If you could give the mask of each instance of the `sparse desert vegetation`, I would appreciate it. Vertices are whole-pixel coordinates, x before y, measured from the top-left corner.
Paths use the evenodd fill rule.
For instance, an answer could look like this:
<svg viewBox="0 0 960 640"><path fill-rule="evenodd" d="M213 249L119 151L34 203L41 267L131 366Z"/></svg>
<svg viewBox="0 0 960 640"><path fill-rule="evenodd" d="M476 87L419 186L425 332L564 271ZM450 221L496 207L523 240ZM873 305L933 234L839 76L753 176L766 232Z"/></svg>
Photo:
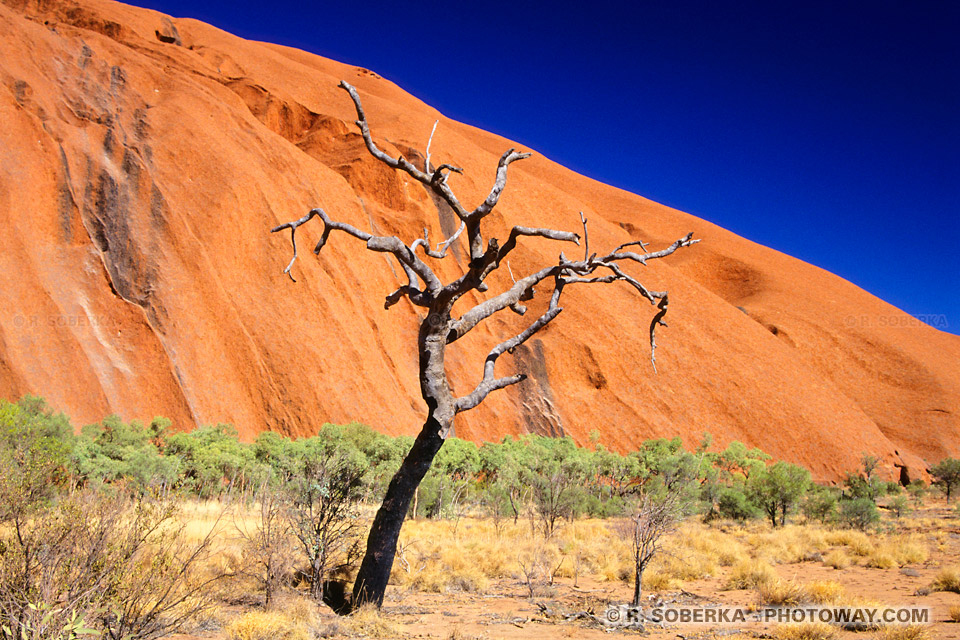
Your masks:
<svg viewBox="0 0 960 640"><path fill-rule="evenodd" d="M654 492L661 476L677 465L694 464L696 480L684 489L685 515L664 537L642 576L643 604L730 605L757 612L771 606L930 606L931 624L844 629L829 625L752 622L740 630L745 638L761 632L776 638L901 638L956 637L960 587L958 514L941 499L925 493L907 514L879 508L880 521L867 527L803 509L807 497L836 491L838 504L855 488L883 506L893 488L850 481L844 490L818 488L798 493L775 478L763 495L786 491L774 515L757 506L749 517L723 517L719 497L740 494L739 504L754 505L743 474L762 474L769 464L762 453L735 444L720 453L687 453L677 441L653 441L629 455L572 446L569 441L517 441L480 446L453 439L421 487L414 512L403 529L384 607L338 617L333 610L349 588L367 521L393 465L406 444L359 425L329 426L316 438L294 441L269 433L243 445L226 424L185 434L169 434L162 419L144 427L110 418L73 436L69 421L34 398L0 407L5 468L0 531L0 608L5 638L154 638L185 631L192 637L235 640L378 637L606 637L599 619L609 605L631 601L636 562L628 535L635 482ZM677 627L647 627L655 637L675 637ZM543 459L536 465L523 462L533 451Z"/></svg>

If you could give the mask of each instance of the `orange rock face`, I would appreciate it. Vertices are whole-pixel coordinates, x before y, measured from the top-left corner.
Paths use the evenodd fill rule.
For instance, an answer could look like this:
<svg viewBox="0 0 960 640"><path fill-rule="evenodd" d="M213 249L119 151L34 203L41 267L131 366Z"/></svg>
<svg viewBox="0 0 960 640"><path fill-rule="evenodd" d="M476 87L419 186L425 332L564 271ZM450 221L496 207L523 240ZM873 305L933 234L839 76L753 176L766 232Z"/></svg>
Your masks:
<svg viewBox="0 0 960 640"><path fill-rule="evenodd" d="M318 258L308 252L319 236L318 220L301 229L295 285L281 273L290 257L289 234L270 235L269 229L321 205L336 219L411 242L426 225L436 240L456 229L452 214L436 204L422 186L370 159L353 124L352 103L336 84L344 78L359 89L378 145L417 162L436 118L440 121L431 149L433 160L465 167L449 182L468 207L485 198L508 140L447 119L376 74L280 46L248 42L201 23L100 0L48 2L6 0L0 6L0 219L0 395L41 394L82 425L115 411L127 420L169 416L180 429L220 421L233 422L246 439L265 429L293 435L313 434L323 422L364 421L390 434L415 434L425 414L416 377L417 310L404 301L385 312L382 302L402 278L383 255L369 254L360 242L336 234ZM708 431L719 447L735 439L808 467L821 479L837 479L867 450L881 457L889 474L904 466L914 478L927 463L960 451L960 338L927 327L842 279L681 212L585 178L538 156L512 165L506 191L486 230L502 238L514 223L579 231L578 210L590 219L591 245L599 250L638 238L662 247L692 230L703 242L635 273L649 288L670 290L669 328L659 332L658 374L650 366L646 332L653 310L627 286L570 287L561 316L499 367L529 373L528 382L492 395L481 407L458 417L456 435L480 441L525 432L568 434L583 444L595 428L609 447L625 450L648 438L680 436L692 446ZM509 313L452 345L447 365L456 392L465 393L479 381L483 357L492 345L530 321ZM557 245L532 239L510 257L514 274L555 261ZM447 279L459 274L465 262L462 248L437 268ZM495 274L492 292L509 283L509 274Z"/></svg>

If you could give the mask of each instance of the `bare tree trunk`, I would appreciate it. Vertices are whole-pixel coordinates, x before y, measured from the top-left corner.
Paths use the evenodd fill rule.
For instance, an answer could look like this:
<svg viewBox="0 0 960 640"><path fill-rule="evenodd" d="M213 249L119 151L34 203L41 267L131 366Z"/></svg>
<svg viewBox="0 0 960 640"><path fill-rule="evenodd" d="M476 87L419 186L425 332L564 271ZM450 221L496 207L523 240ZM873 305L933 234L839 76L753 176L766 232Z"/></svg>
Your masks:
<svg viewBox="0 0 960 640"><path fill-rule="evenodd" d="M444 441L441 435L445 426L436 420L432 411L425 425L389 485L383 502L376 515L368 537L366 551L354 585L352 609L369 603L381 607L392 567L400 531L415 492Z"/></svg>
<svg viewBox="0 0 960 640"><path fill-rule="evenodd" d="M642 593L642 574L645 567L641 566L641 562L636 562L635 571L634 593L631 605L634 607L639 607Z"/></svg>

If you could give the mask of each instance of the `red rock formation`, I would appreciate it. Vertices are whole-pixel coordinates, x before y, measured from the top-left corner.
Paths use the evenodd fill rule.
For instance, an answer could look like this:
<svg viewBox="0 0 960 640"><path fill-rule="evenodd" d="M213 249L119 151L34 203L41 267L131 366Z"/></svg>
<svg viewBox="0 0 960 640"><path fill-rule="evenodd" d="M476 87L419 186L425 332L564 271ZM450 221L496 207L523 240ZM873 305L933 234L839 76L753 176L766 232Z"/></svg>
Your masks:
<svg viewBox="0 0 960 640"><path fill-rule="evenodd" d="M439 118L432 157L465 167L451 182L466 204L485 198L497 160L510 141L450 120L375 74L295 50L240 39L206 25L102 0L4 2L0 7L0 220L0 395L40 394L84 424L114 411L127 419L168 415L180 429L218 421L232 421L247 439L265 428L298 435L314 433L322 423L361 420L389 433L415 433L424 414L416 377L416 310L404 302L385 312L382 299L399 281L387 261L337 237L317 259L307 254L296 264L296 286L281 273L289 257L288 239L267 231L319 205L341 220L412 240L426 223L435 239L454 229L453 219L421 186L373 161L362 147L348 97L335 86L342 77L360 89L379 145L413 159ZM568 291L563 315L516 354L515 366L531 374L529 382L493 396L480 408L458 418L457 435L479 440L532 431L569 434L582 443L596 427L605 443L623 450L651 437L681 435L690 444L709 431L721 445L735 438L811 468L820 478L836 478L868 450L915 473L927 462L960 452L960 338L917 324L893 307L834 275L736 236L707 222L580 176L537 156L511 167L510 183L491 224L501 232L513 223L577 230L579 209L591 219L591 243L600 248L639 238L663 245L693 230L702 243L644 270L643 282L671 291L670 328L660 333L659 375L651 370L645 332L652 310L627 287ZM457 343L448 365L460 392L473 387L489 344L522 321L505 316ZM553 258L557 247L534 239L511 260L516 273ZM303 248L317 239L318 226L301 230Z"/></svg>

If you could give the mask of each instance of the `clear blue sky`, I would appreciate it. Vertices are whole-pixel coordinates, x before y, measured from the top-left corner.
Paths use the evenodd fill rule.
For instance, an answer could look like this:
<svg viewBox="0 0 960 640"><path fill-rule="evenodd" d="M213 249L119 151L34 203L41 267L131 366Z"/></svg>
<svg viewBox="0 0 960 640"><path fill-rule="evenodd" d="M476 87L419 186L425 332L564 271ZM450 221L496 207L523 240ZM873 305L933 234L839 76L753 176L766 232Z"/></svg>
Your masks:
<svg viewBox="0 0 960 640"><path fill-rule="evenodd" d="M936 326L960 334L960 4L954 0L791 2L762 1L562 2L335 2L295 3L284 0L246 5L225 1L139 0L133 3L180 17L195 17L243 37L286 44L375 71L455 119L504 135L574 170L707 219L741 235L832 271L912 314L934 314Z"/></svg>

